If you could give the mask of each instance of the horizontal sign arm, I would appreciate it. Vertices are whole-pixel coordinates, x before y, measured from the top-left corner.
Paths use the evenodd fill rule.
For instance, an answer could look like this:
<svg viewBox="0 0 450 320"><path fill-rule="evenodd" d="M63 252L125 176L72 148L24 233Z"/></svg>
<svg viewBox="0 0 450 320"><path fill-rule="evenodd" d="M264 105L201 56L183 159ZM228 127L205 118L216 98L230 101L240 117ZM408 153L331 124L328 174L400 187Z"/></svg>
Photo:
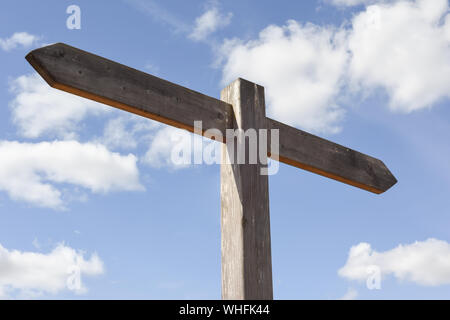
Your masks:
<svg viewBox="0 0 450 320"><path fill-rule="evenodd" d="M203 131L214 127L225 133L225 118L231 116L231 106L221 101L143 72L62 43L59 43L33 50L25 58L47 82L52 87L105 104L158 121L163 123L194 132L194 121L202 120Z"/></svg>
<svg viewBox="0 0 450 320"><path fill-rule="evenodd" d="M269 118L267 118L267 129L279 129L279 161L359 188L378 194L385 192L397 182L396 178L392 174L382 161L319 137ZM276 156L271 153L271 157Z"/></svg>
<svg viewBox="0 0 450 320"><path fill-rule="evenodd" d="M180 128L194 132L194 121L202 120L202 130L217 129L226 137L226 130L232 122L233 113L231 105L219 100L148 74L62 43L58 43L34 50L27 55L26 59L45 80L52 87ZM376 193L381 193L389 189L397 181L382 161L342 146L271 119L267 118L267 129L279 129L280 145L278 154L272 152L270 157L277 158L282 162Z"/></svg>

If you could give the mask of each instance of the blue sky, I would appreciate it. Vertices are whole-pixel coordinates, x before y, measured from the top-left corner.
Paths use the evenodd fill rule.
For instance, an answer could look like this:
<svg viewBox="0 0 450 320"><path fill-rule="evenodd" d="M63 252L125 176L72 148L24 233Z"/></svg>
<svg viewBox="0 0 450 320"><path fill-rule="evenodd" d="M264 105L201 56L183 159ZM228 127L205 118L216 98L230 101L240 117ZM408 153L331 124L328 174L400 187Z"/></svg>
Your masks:
<svg viewBox="0 0 450 320"><path fill-rule="evenodd" d="M171 148L191 138L187 133L52 89L43 83L23 57L31 50L48 43L63 42L215 97L226 84L239 76L264 86L269 116L383 160L400 182L383 195L375 195L280 163L280 171L269 178L274 294L275 299L421 299L450 297L450 218L449 214L450 170L450 110L450 20L448 0L384 1L380 0L278 1L159 1L130 0L118 1L41 1L39 7L32 1L2 2L0 42L1 71L0 88L0 298L165 299L220 299L220 174L218 165L176 166L169 161ZM81 8L81 30L66 28L67 6L74 4ZM366 284L369 266L377 266L381 273L381 289L370 290ZM75 288L66 283L73 265L81 276L81 285Z"/></svg>

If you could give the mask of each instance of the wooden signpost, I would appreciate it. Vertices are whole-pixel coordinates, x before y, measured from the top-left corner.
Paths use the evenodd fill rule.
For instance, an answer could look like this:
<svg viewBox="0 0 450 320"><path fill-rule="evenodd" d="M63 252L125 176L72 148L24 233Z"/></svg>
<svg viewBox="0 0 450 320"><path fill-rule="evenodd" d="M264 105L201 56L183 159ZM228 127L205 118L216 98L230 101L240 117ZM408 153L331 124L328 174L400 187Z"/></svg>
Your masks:
<svg viewBox="0 0 450 320"><path fill-rule="evenodd" d="M25 58L45 80L52 87L195 133L194 121L202 121L201 134L213 139L205 133L209 128L221 131L225 143L227 129L279 129L279 150L269 149L267 155L284 163L378 194L382 193L398 182L382 161L276 121L265 116L264 88L247 80L237 79L221 92L221 101L148 74L64 44L59 43L33 50ZM223 142L221 170L222 299L273 299L268 182L268 176L259 174L264 158L255 164L224 161L234 155Z"/></svg>

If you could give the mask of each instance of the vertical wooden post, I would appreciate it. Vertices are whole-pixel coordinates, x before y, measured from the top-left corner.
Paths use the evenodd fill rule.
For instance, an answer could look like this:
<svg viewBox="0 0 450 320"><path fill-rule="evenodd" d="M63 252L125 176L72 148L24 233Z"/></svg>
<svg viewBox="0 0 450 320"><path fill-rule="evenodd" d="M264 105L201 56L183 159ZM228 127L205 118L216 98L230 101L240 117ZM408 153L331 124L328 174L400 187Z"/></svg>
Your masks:
<svg viewBox="0 0 450 320"><path fill-rule="evenodd" d="M261 161L257 161L257 164L249 164L249 147L245 139L241 141L234 139L234 146L238 148L240 143L245 143L245 164L237 164L237 152L231 150L230 143L223 144L222 151L221 178L221 222L222 278L222 299L273 299L271 251L269 207L268 180L268 175L261 175ZM237 79L221 91L221 100L233 105L234 118L227 123L228 129L257 129L266 129L265 118L265 109L264 88L248 81L241 79Z"/></svg>

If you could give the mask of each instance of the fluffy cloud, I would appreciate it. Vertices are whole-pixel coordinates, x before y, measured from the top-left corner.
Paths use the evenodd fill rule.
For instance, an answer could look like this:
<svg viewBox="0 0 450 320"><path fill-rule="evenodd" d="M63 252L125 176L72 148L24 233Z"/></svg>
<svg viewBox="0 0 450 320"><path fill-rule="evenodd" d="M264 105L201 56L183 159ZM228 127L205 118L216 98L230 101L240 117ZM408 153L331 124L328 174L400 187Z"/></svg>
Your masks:
<svg viewBox="0 0 450 320"><path fill-rule="evenodd" d="M13 141L0 141L0 190L6 191L12 199L24 201L35 205L57 209L64 209L62 193L54 184L65 183L86 188L93 192L102 193L118 190L141 190L145 188L140 184L138 170L136 164L137 158L131 154L125 156L108 151L103 145L91 143L81 143L74 141L61 141L33 143L21 143Z"/></svg>
<svg viewBox="0 0 450 320"><path fill-rule="evenodd" d="M217 30L226 26L231 22L232 14L233 13L221 14L217 6L215 6L205 12L195 20L195 26L192 32L189 36L192 40L198 41L206 39L208 35L209 35Z"/></svg>
<svg viewBox="0 0 450 320"><path fill-rule="evenodd" d="M338 272L339 275L350 280L356 280L365 281L368 276L368 271L371 266L377 266L380 270L382 276L392 275L400 280L413 282L425 286L434 286L450 284L450 244L444 241L431 238L425 241L404 245L400 245L393 249L382 252L378 252L372 249L369 243L361 243L351 248L349 254L346 264Z"/></svg>
<svg viewBox="0 0 450 320"><path fill-rule="evenodd" d="M219 163L221 155L221 143L193 134L185 130L172 127L166 126L156 132L152 140L148 150L142 159L142 162L155 168L166 167L173 169L178 169L187 168L194 164L204 163L208 164Z"/></svg>
<svg viewBox="0 0 450 320"><path fill-rule="evenodd" d="M418 0L416 1L399 1L391 5L376 5L370 6L363 12L354 17L348 43L352 56L349 71L349 75L352 80L364 88L370 89L380 87L386 90L390 98L390 107L394 110L407 112L428 107L445 97L450 97L450 19L447 0Z"/></svg>
<svg viewBox="0 0 450 320"><path fill-rule="evenodd" d="M10 105L12 112L14 123L19 127L21 135L30 138L36 138L44 134L51 134L59 137L68 138L73 137L77 129L77 123L89 114L99 114L108 111L110 108L95 102L51 88L38 74L32 74L28 75L22 75L11 82L10 90L15 96Z"/></svg>
<svg viewBox="0 0 450 320"><path fill-rule="evenodd" d="M0 297L6 298L11 296L11 294L28 297L44 294L55 294L65 289L70 290L78 294L84 293L87 289L83 284L81 280L81 276L94 276L103 274L104 269L102 260L94 253L89 258L85 258L83 253L63 244L58 245L54 250L47 254L36 252L23 252L16 250L9 250L5 248L0 243Z"/></svg>
<svg viewBox="0 0 450 320"><path fill-rule="evenodd" d="M189 167L190 162L182 163L183 162L178 163L172 159L175 155L176 150L191 150L192 142L192 138L202 139L199 137L193 137L192 133L187 132L189 131L167 126L159 130L158 130L152 139L150 146L148 150L142 159L143 163L144 163L155 168L166 167L174 168L177 169Z"/></svg>
<svg viewBox="0 0 450 320"><path fill-rule="evenodd" d="M413 1L378 1L355 14L349 25L336 28L288 21L284 26L273 25L262 30L257 39L248 41L237 39L226 39L220 51L222 55L218 60L223 62L223 86L238 77L242 77L265 86L269 114L279 120L315 132L338 132L344 113L342 98L363 92L365 96L377 89L383 89L387 93L390 109L394 111L409 112L429 107L443 99L450 97L450 19L447 0L417 0ZM372 1L334 1L340 3L355 4L368 3Z"/></svg>
<svg viewBox="0 0 450 320"><path fill-rule="evenodd" d="M348 56L346 52L345 33L330 27L321 27L311 24L303 25L291 20L284 26L269 26L260 33L258 39L252 41L244 42L237 40L228 40L223 47L226 56L223 68L223 85L227 84L236 78L241 77L265 86L269 114L279 120L311 131L330 132L339 132L339 122L342 118L344 111L334 101L339 92Z"/></svg>
<svg viewBox="0 0 450 320"><path fill-rule="evenodd" d="M96 140L101 143L112 149L133 149L137 147L140 142L145 142L151 140L151 133L162 126L157 122L140 116L132 115L122 115L109 120L105 126L103 136Z"/></svg>
<svg viewBox="0 0 450 320"><path fill-rule="evenodd" d="M26 32L15 32L11 37L4 39L0 38L0 48L4 50L5 51L9 51L18 47L19 46L25 47L29 47L36 43L38 41L39 37L33 35Z"/></svg>

